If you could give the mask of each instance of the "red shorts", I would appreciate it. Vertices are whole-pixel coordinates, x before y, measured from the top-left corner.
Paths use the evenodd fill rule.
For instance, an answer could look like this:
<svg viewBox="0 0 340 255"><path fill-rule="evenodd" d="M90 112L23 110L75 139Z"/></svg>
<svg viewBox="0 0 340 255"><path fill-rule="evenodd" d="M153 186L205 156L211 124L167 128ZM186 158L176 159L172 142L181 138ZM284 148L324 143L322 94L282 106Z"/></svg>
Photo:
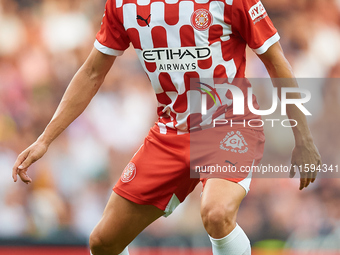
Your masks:
<svg viewBox="0 0 340 255"><path fill-rule="evenodd" d="M240 171L242 167L256 165L260 162L263 154L264 142L264 135L262 131L257 131L246 128L243 129L225 126L179 135L175 133L160 134L157 126L151 128L148 135L145 139L143 144L125 168L120 179L113 189L115 193L135 203L153 205L165 212L165 216L169 215L193 190L200 181L204 184L208 178L223 178L240 184L248 193L251 177L251 173ZM225 171L228 167L237 171Z"/></svg>

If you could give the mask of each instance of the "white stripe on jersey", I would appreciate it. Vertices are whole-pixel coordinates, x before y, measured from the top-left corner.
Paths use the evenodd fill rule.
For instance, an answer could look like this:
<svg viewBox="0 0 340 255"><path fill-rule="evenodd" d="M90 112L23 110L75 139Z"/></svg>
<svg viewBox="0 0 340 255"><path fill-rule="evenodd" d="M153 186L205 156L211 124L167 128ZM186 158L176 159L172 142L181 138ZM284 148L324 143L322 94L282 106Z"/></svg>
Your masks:
<svg viewBox="0 0 340 255"><path fill-rule="evenodd" d="M125 51L116 50L109 48L105 46L98 42L98 40L95 40L95 41L94 45L96 49L104 54L115 56L119 56L123 54L124 52Z"/></svg>
<svg viewBox="0 0 340 255"><path fill-rule="evenodd" d="M225 0L227 5L232 5L233 4L233 0Z"/></svg>
<svg viewBox="0 0 340 255"><path fill-rule="evenodd" d="M256 49L253 49L255 53L260 54L262 54L266 52L270 46L271 46L275 43L279 41L280 37L278 33L275 34L270 38L266 41L264 43L262 46Z"/></svg>
<svg viewBox="0 0 340 255"><path fill-rule="evenodd" d="M150 0L137 0L137 4L143 6L149 5L150 4Z"/></svg>
<svg viewBox="0 0 340 255"><path fill-rule="evenodd" d="M119 8L122 6L123 2L123 0L116 0L116 7Z"/></svg>
<svg viewBox="0 0 340 255"><path fill-rule="evenodd" d="M200 4L204 4L209 2L209 0L195 0L196 3Z"/></svg>

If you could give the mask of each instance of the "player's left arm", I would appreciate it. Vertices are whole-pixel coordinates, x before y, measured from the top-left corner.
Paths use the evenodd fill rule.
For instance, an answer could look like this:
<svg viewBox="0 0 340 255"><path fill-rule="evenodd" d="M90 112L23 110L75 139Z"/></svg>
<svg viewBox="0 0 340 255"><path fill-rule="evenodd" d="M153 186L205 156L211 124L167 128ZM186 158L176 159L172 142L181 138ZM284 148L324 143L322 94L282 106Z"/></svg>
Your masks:
<svg viewBox="0 0 340 255"><path fill-rule="evenodd" d="M295 148L293 149L291 162L293 167L294 166L305 166L305 164L310 167L300 169L300 185L299 189L301 190L306 187L315 180L317 172L315 169L321 164L321 157L313 141L313 139L307 123L306 117L296 105L287 105L287 114L289 118L297 121L298 125L292 128L295 140ZM292 69L284 54L279 42L276 42L264 53L258 56L264 64L272 80L274 86L278 88L280 101L281 99L280 91L282 87L299 87L293 73ZM290 98L300 98L300 93L289 93ZM289 177L293 177L295 174L294 168L292 167ZM315 166L314 171L311 169Z"/></svg>

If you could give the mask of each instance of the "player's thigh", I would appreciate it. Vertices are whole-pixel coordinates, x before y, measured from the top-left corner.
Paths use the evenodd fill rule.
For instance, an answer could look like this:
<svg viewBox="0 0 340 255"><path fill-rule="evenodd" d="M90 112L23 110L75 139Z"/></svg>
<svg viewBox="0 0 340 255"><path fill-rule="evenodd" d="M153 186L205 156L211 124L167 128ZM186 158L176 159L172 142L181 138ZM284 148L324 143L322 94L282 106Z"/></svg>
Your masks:
<svg viewBox="0 0 340 255"><path fill-rule="evenodd" d="M112 194L107 204L101 219L91 234L91 238L99 240L103 246L109 246L117 244L123 247L127 246L141 231L158 218L164 214L163 211L151 205L142 205L134 203L112 192Z"/></svg>
<svg viewBox="0 0 340 255"><path fill-rule="evenodd" d="M246 194L245 189L239 184L225 179L215 178L211 178L206 181L204 189L202 194L201 205L201 210L202 216L206 216L206 214L213 213L218 215L222 214L221 217L225 217L230 220L236 219L236 215L239 207L242 201Z"/></svg>

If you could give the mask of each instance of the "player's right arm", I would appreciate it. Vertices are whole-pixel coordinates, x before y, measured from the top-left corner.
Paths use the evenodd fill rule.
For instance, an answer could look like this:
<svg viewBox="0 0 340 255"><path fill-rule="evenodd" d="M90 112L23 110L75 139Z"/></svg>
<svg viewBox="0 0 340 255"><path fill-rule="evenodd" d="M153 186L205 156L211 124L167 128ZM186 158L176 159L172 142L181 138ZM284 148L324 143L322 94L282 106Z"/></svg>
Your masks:
<svg viewBox="0 0 340 255"><path fill-rule="evenodd" d="M16 183L18 174L23 182L30 183L32 180L27 174L28 167L43 156L54 139L58 137L85 109L88 105L93 97L97 92L103 82L106 75L110 69L116 57L104 54L93 48L89 56L83 65L74 76L66 90L57 109L48 125L46 127L44 131L32 145L30 146L19 155L14 165L12 172L12 177Z"/></svg>

